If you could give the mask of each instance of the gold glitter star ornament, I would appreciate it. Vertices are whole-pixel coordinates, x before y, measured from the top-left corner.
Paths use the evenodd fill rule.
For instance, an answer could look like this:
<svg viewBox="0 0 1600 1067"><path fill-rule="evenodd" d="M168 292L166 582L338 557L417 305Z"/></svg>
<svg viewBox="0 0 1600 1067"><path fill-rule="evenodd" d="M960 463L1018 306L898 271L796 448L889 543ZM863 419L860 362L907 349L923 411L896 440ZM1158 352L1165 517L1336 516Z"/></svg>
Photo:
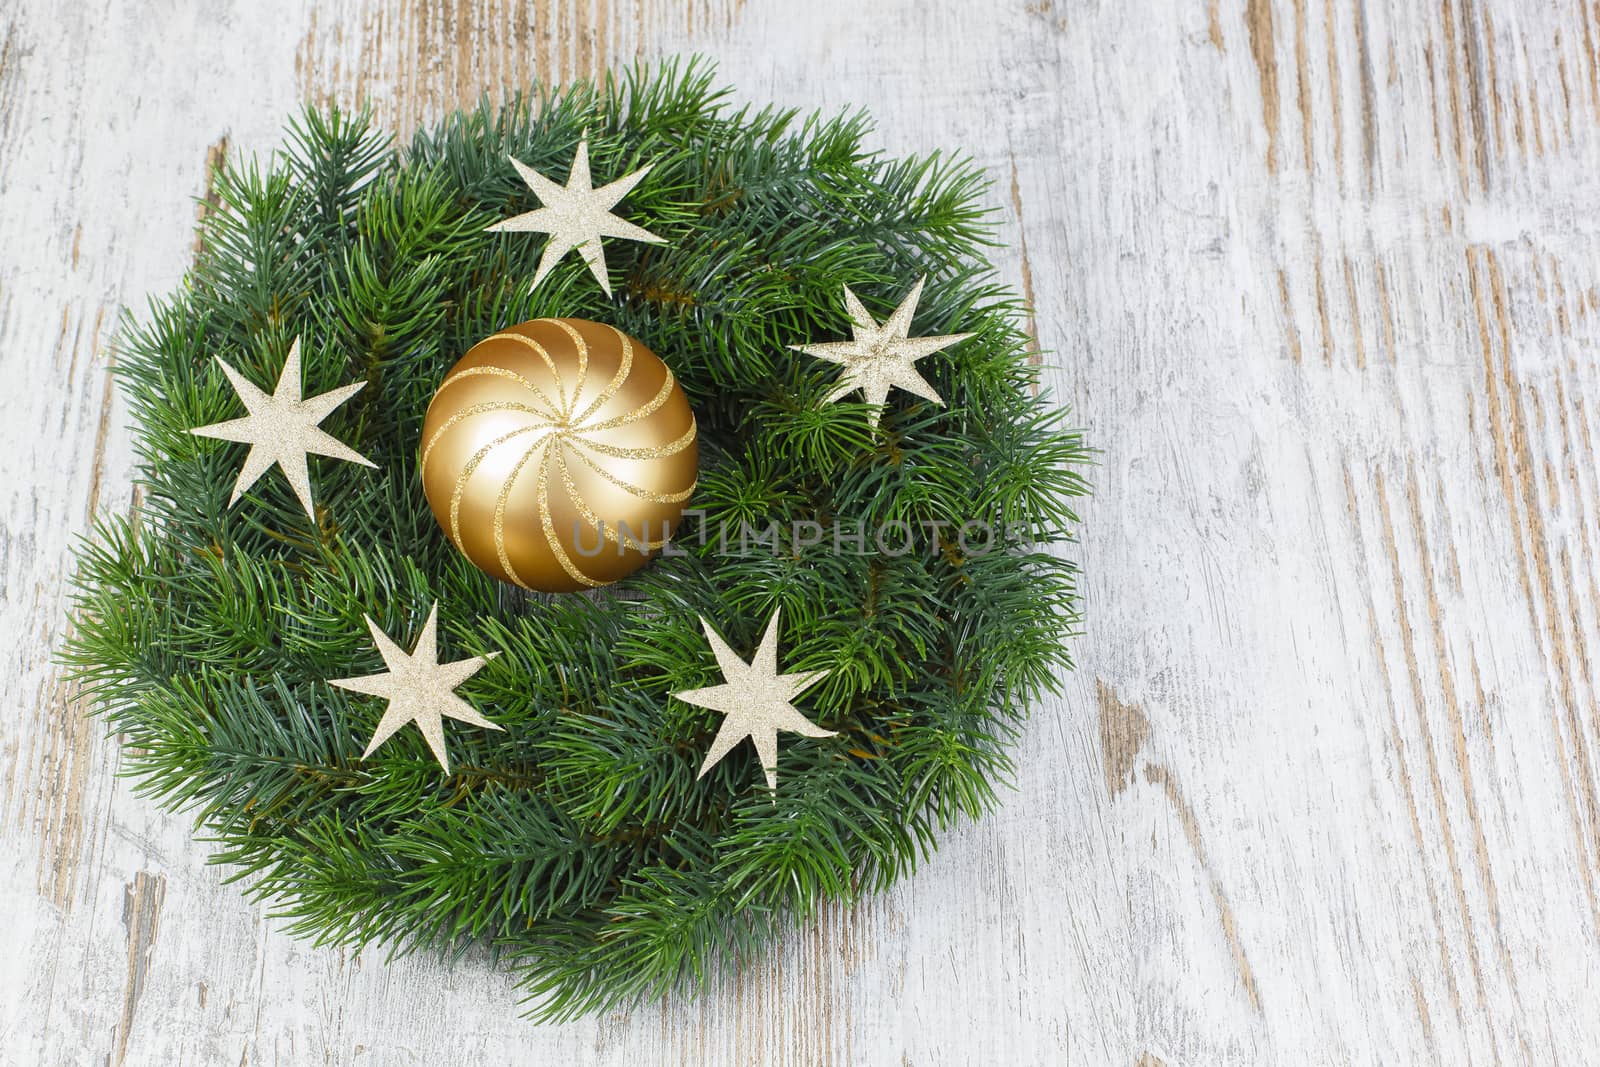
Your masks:
<svg viewBox="0 0 1600 1067"><path fill-rule="evenodd" d="M480 714L453 691L499 653L442 664L437 661L437 606L435 602L411 653L404 652L369 616L364 619L388 670L376 675L328 680L331 685L358 693L385 698L389 704L362 758L366 758L407 723L415 722L445 773L450 772L441 720L448 717L490 730L504 730Z"/></svg>
<svg viewBox="0 0 1600 1067"><path fill-rule="evenodd" d="M566 185L562 187L513 157L509 161L543 206L489 226L488 231L545 233L550 235L530 286L535 289L560 259L570 250L577 250L608 297L612 292L601 238L610 237L650 243L665 243L665 239L615 215L611 209L649 174L650 164L597 189L592 184L586 134L575 153Z"/></svg>
<svg viewBox="0 0 1600 1067"><path fill-rule="evenodd" d="M837 731L824 730L805 718L791 702L805 690L825 677L830 671L818 670L785 674L777 674L777 649L780 611L775 611L750 664L741 660L703 617L699 620L725 680L723 684L673 694L676 698L690 704L722 712L725 717L696 777L702 777L744 738L749 737L755 745L770 792L776 789L777 732L788 731L815 738L833 736Z"/></svg>
<svg viewBox="0 0 1600 1067"><path fill-rule="evenodd" d="M970 333L913 338L908 337L912 320L926 277L918 281L883 325L878 324L847 285L844 289L844 301L852 323L852 341L790 346L794 350L843 367L837 384L824 400L830 404L859 389L872 408L868 423L876 429L890 389L897 386L942 407L943 400L915 368L914 362L974 335Z"/></svg>
<svg viewBox="0 0 1600 1067"><path fill-rule="evenodd" d="M245 417L191 429L193 435L251 444L229 503L229 508L275 464L279 466L312 522L316 523L307 459L310 453L375 467L376 465L323 430L318 425L367 383L359 381L313 397L302 399L300 343L298 336L293 342L272 395L261 390L218 356L216 360L249 413Z"/></svg>

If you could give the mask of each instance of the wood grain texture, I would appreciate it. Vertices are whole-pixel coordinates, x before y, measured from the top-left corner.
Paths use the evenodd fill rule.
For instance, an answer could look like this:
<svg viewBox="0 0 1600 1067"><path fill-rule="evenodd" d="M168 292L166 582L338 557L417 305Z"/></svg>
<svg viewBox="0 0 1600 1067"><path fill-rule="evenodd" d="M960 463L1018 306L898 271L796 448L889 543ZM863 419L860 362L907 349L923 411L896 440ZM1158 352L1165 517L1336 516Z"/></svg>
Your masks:
<svg viewBox="0 0 1600 1067"><path fill-rule="evenodd" d="M0 429L0 839L0 1064L617 1063L1538 1064L1590 1062L1600 1042L1600 359L1600 9L1576 0L1376 4L1327 0L998 0L994 3L734 0L343 0L191 5L15 0L0 10L0 359L7 387ZM117 750L50 662L63 635L71 545L91 514L132 508L127 418L105 375L118 316L176 284L193 251L194 205L218 156L269 151L299 100L371 101L396 131L542 74L558 79L694 49L711 55L746 99L828 109L869 106L892 153L964 145L995 180L1003 278L1028 294L1049 383L1103 452L1080 546L1089 621L1064 697L1036 709L1014 793L891 894L798 928L775 954L702 998L545 1028L517 1020L511 985L482 959L385 961L300 944L208 867L186 824L129 795Z"/></svg>

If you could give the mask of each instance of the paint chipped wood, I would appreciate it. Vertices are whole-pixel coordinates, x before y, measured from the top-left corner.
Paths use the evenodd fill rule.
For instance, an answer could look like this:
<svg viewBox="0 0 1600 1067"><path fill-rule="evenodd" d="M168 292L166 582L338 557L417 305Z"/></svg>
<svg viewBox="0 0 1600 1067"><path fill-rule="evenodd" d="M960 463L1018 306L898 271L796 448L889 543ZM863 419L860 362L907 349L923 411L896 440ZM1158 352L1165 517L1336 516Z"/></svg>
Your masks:
<svg viewBox="0 0 1600 1067"><path fill-rule="evenodd" d="M0 779L0 890L0 1057L29 1063L586 1062L749 1064L1006 1062L1099 1065L1581 1062L1600 1041L1592 994L1600 953L1600 264L1589 204L1600 143L1600 6L1457 0L1422 5L1273 0L1117 4L686 0L340 0L181 6L17 0L0 12L0 344L8 389L0 439ZM891 894L823 912L704 996L542 1029L516 1019L516 991L479 953L451 963L309 947L222 881L184 817L165 816L116 777L120 754L51 660L65 633L72 539L95 516L136 508L126 412L106 378L117 321L180 282L216 161L271 150L299 102L369 103L395 133L547 76L559 81L698 50L750 101L873 111L889 152L965 148L993 177L1001 277L1023 294L1046 383L1102 451L1079 545L1089 622L1063 695L1034 710L1012 793L991 818L947 835L942 850Z"/></svg>

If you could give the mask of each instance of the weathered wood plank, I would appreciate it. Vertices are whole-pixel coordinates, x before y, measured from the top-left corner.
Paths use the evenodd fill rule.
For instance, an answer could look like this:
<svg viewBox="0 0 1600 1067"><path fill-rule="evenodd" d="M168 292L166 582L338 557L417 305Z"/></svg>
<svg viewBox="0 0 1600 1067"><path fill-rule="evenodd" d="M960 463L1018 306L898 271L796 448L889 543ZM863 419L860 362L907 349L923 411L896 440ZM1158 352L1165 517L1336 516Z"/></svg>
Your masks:
<svg viewBox="0 0 1600 1067"><path fill-rule="evenodd" d="M1503 1063L1581 1062L1600 1041L1591 992L1600 977L1600 561L1600 238L1591 217L1600 171L1600 15L1591 4L1449 0L1430 6L1279 0L933 3L556 0L365 0L177 9L23 0L0 12L0 352L8 391L0 427L0 692L0 838L20 862L0 868L0 1063L540 1062ZM126 418L105 377L117 315L175 284L193 250L193 202L220 155L269 151L299 100L371 101L397 132L543 75L564 79L691 49L709 53L748 99L827 108L870 106L890 152L964 145L994 178L1002 276L1026 293L1048 381L1104 451L1080 547L1090 624L1064 698L1037 709L1014 795L992 819L960 831L901 889L853 909L830 909L736 979L701 999L549 1028L515 1020L513 991L485 962L359 957L299 944L205 865L206 849L114 778L119 757L49 660L63 635L71 540L92 514L131 508Z"/></svg>

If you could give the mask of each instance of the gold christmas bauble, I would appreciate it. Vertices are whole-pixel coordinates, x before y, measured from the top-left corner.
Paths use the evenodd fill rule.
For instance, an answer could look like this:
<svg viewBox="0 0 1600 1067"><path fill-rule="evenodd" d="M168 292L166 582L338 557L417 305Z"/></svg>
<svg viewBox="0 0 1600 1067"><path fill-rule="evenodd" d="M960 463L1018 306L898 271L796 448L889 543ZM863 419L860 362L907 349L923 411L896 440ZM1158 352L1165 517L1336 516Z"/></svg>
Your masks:
<svg viewBox="0 0 1600 1067"><path fill-rule="evenodd" d="M634 571L662 546L681 517L697 478L696 422L685 394L667 366L643 344L609 325L581 319L540 319L509 327L477 343L446 374L426 412L420 445L423 488L433 514L455 545L481 570L507 582L544 592L565 592L609 584Z"/></svg>

